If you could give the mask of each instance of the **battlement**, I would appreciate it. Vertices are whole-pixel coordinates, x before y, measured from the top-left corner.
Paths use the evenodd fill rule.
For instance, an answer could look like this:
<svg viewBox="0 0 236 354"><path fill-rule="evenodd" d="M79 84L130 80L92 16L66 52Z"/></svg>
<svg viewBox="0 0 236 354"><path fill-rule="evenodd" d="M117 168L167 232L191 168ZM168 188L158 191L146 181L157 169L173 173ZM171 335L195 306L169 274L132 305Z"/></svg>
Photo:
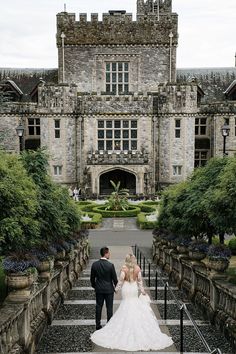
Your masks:
<svg viewBox="0 0 236 354"><path fill-rule="evenodd" d="M139 20L140 16L155 15L159 16L167 13L171 14L172 10L172 0L137 0L137 17Z"/></svg>
<svg viewBox="0 0 236 354"><path fill-rule="evenodd" d="M173 32L173 45L177 45L178 38L177 33L178 18L177 14L171 13L170 0L160 0L160 12L149 12L150 2L146 2L142 1L138 3L139 13L137 17L137 21L133 21L132 14L128 13L124 10L112 10L102 15L102 21L99 21L97 13L92 13L90 22L87 18L87 14L83 13L79 14L79 21L76 21L76 17L74 13L70 13L64 12L57 14L57 46L60 47L62 45L61 34L65 34L64 45L123 45L132 45L155 44L162 45L169 44L169 33Z"/></svg>

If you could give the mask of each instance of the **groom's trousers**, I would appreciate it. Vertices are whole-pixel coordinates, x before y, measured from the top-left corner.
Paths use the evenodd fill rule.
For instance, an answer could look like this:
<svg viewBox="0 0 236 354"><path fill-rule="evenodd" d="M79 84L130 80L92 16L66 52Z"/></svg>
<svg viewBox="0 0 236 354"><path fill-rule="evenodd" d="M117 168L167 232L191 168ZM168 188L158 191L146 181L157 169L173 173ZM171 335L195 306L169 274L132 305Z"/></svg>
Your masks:
<svg viewBox="0 0 236 354"><path fill-rule="evenodd" d="M107 311L107 321L109 321L113 314L113 303L114 293L106 294L108 293L97 293L96 291L96 329L99 329L101 326L101 317L103 305L105 300L106 307Z"/></svg>

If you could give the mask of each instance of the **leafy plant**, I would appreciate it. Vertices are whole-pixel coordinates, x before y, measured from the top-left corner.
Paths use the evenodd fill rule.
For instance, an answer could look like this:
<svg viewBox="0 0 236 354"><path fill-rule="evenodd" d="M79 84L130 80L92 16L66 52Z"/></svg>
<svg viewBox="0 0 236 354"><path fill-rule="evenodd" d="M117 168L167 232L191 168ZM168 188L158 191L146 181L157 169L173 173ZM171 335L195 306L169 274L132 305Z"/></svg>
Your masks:
<svg viewBox="0 0 236 354"><path fill-rule="evenodd" d="M187 236L185 236L181 235L183 236L178 236L175 240L176 244L180 246L184 246L187 247L189 246L191 242L191 238Z"/></svg>
<svg viewBox="0 0 236 354"><path fill-rule="evenodd" d="M231 257L231 250L226 245L222 244L217 244L219 245L211 245L209 248L207 255L209 259L216 260L229 260Z"/></svg>
<svg viewBox="0 0 236 354"><path fill-rule="evenodd" d="M235 237L229 241L228 245L233 255L236 255L236 237Z"/></svg>
<svg viewBox="0 0 236 354"><path fill-rule="evenodd" d="M111 185L113 186L114 190L108 200L108 205L106 208L106 210L110 210L117 211L122 210L124 211L128 209L129 207L128 197L129 195L129 190L127 189L120 189L120 180L116 185L111 179L110 181Z"/></svg>
<svg viewBox="0 0 236 354"><path fill-rule="evenodd" d="M202 253L207 254L209 247L208 243L206 241L202 240L195 240L191 242L190 241L189 247L189 251Z"/></svg>
<svg viewBox="0 0 236 354"><path fill-rule="evenodd" d="M5 258L4 259L2 263L3 268L6 273L31 273L33 272L32 268L36 268L39 264L37 257L32 255L33 254L25 254L21 252L17 252L19 253L14 253Z"/></svg>

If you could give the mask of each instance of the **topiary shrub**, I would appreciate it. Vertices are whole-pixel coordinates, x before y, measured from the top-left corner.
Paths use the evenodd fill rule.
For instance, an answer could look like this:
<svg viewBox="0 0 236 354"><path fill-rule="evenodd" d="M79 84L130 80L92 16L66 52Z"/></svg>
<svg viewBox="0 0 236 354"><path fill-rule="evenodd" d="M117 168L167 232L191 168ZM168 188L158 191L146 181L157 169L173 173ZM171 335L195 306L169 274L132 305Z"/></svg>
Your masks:
<svg viewBox="0 0 236 354"><path fill-rule="evenodd" d="M110 218L111 217L133 217L138 216L136 215L140 213L140 208L135 206L129 206L129 209L125 210L120 210L116 211L112 210L106 210L106 206L98 206L93 208L93 211L102 215L102 217Z"/></svg>
<svg viewBox="0 0 236 354"><path fill-rule="evenodd" d="M87 215L92 219L87 221L81 220L81 228L84 229L94 229L98 228L102 221L102 215L98 213L88 212L89 213L85 213L82 215Z"/></svg>
<svg viewBox="0 0 236 354"><path fill-rule="evenodd" d="M232 239L231 239L228 244L229 249L230 248L232 255L236 255L236 237Z"/></svg>
<svg viewBox="0 0 236 354"><path fill-rule="evenodd" d="M151 215L148 213L139 213L137 216L137 223L140 229L154 229L156 227L157 221L148 221L146 218L147 215Z"/></svg>

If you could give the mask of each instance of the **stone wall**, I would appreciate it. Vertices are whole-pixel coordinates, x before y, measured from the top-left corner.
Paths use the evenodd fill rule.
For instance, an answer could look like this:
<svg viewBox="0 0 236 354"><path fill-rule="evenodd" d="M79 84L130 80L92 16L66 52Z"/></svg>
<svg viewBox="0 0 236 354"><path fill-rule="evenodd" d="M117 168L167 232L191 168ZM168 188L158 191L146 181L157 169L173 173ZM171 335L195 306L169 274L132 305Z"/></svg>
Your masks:
<svg viewBox="0 0 236 354"><path fill-rule="evenodd" d="M57 309L60 304L64 299L68 291L81 272L85 265L89 255L88 242L85 240L80 242L77 250L73 251L73 255L66 261L62 261L52 272L50 278L34 283L30 290L30 296L28 300L18 304L14 293L14 302L12 302L10 293L0 309L1 313L0 322L0 350L1 354L21 354L26 353L31 354L35 353L37 344L47 324L50 324Z"/></svg>

